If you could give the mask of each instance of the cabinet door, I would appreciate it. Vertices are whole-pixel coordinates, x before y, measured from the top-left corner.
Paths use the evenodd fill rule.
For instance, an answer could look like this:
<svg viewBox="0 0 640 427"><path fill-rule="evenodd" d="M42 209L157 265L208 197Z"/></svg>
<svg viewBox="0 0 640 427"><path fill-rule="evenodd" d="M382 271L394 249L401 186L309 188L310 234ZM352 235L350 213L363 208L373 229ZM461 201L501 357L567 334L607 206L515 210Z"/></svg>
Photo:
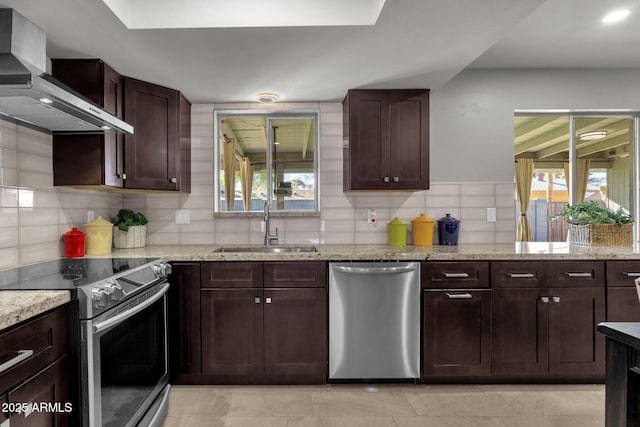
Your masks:
<svg viewBox="0 0 640 427"><path fill-rule="evenodd" d="M605 336L597 332L597 324L605 320L605 305L604 288L582 287L580 288L561 288L549 289L550 294L549 313L549 370L550 374L568 378L574 378L584 376L596 378L604 378L605 343Z"/></svg>
<svg viewBox="0 0 640 427"><path fill-rule="evenodd" d="M640 322L640 304L638 300L638 294L635 287L607 287L607 301L606 320L612 322Z"/></svg>
<svg viewBox="0 0 640 427"><path fill-rule="evenodd" d="M492 370L495 375L534 378L548 374L548 335L549 325L548 308L549 304L544 298L548 298L548 289L530 289L523 288L519 289L492 289L493 300L492 305L493 318L492 327L493 336L492 345Z"/></svg>
<svg viewBox="0 0 640 427"><path fill-rule="evenodd" d="M384 177L389 175L389 107L389 99L385 91L373 90L357 90L348 92L348 116L349 128L348 148L349 152L345 158L350 160L345 169L345 182L346 190L363 190L390 189L390 182L384 182Z"/></svg>
<svg viewBox="0 0 640 427"><path fill-rule="evenodd" d="M390 189L395 190L412 190L429 189L429 91L391 91L389 105L389 170L387 175L390 179Z"/></svg>
<svg viewBox="0 0 640 427"><path fill-rule="evenodd" d="M200 341L200 263L177 262L172 264L172 272L169 278L171 285L169 290L168 309L170 364L170 372L172 383L189 384L180 379L181 374L192 374L196 375L201 372Z"/></svg>
<svg viewBox="0 0 640 427"><path fill-rule="evenodd" d="M119 187L123 187L124 163L124 134L106 134L102 137L104 140L104 184L110 186ZM105 64L103 66L103 80L104 108L116 116L120 118L124 117L123 111L124 107L123 102L123 78L109 66Z"/></svg>
<svg viewBox="0 0 640 427"><path fill-rule="evenodd" d="M134 135L125 135L125 170L126 174L125 187L135 189L177 190L178 186L177 164L179 152L178 147L178 135L179 93L174 90L134 79L124 78L125 103L124 114L124 120L134 126L135 131Z"/></svg>
<svg viewBox="0 0 640 427"><path fill-rule="evenodd" d="M124 136L120 134L90 135L77 134L79 135L53 135L53 153L54 185L59 186L84 185L97 186L104 185L116 187L123 187L124 159ZM52 75L93 102L119 118L123 118L123 90L122 77L110 67L100 60L66 59L53 59L52 64ZM84 167L78 168L79 163Z"/></svg>
<svg viewBox="0 0 640 427"><path fill-rule="evenodd" d="M434 376L485 376L491 374L491 290L452 290L450 291L424 291L423 326L423 349L424 359L423 372L425 377Z"/></svg>
<svg viewBox="0 0 640 427"><path fill-rule="evenodd" d="M264 370L263 359L263 318L262 290L244 289L213 290L204 288L201 292L202 366L203 373L211 376L213 383L259 383L262 379Z"/></svg>
<svg viewBox="0 0 640 427"><path fill-rule="evenodd" d="M318 288L293 288L291 289L265 289L264 321L265 357L265 378L268 383L291 384L322 384L326 382L327 357L326 300L326 290Z"/></svg>
<svg viewBox="0 0 640 427"><path fill-rule="evenodd" d="M15 403L29 403L58 405L57 410L46 409L10 415L10 427L56 427L68 425L68 412L71 408L65 408L65 403L69 402L67 378L65 367L66 359L62 358L55 362L8 393L8 401Z"/></svg>

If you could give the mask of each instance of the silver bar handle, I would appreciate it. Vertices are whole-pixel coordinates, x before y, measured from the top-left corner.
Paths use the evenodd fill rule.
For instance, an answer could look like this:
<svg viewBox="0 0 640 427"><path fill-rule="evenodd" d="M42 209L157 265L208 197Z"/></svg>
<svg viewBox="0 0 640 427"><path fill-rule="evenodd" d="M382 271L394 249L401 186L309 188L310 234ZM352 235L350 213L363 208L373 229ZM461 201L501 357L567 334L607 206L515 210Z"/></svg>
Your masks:
<svg viewBox="0 0 640 427"><path fill-rule="evenodd" d="M34 350L18 350L16 356L0 365L0 373L7 371L7 370L30 357L34 354Z"/></svg>
<svg viewBox="0 0 640 427"><path fill-rule="evenodd" d="M541 297L541 302L544 303L549 303L549 297Z"/></svg>
<svg viewBox="0 0 640 427"><path fill-rule="evenodd" d="M640 272L622 272L621 274L626 276L627 277L640 277Z"/></svg>
<svg viewBox="0 0 640 427"><path fill-rule="evenodd" d="M170 287L170 283L165 283L162 287L155 295L128 310L125 311L113 317L102 322L98 323L93 326L93 332L98 333L109 328L126 319L136 314L145 309L157 301L165 295Z"/></svg>
<svg viewBox="0 0 640 427"><path fill-rule="evenodd" d="M564 274L569 277L592 277L592 273L590 272L565 272Z"/></svg>
<svg viewBox="0 0 640 427"><path fill-rule="evenodd" d="M417 267L413 266L387 267L356 267L338 266L334 266L333 269L343 272L347 273L364 274L389 274L409 272L417 270Z"/></svg>
<svg viewBox="0 0 640 427"><path fill-rule="evenodd" d="M449 299L471 299L472 297L473 296L469 293L457 294L448 293L448 291L446 294Z"/></svg>
<svg viewBox="0 0 640 427"><path fill-rule="evenodd" d="M443 274L445 278L468 278L470 274L466 273L450 273L444 272Z"/></svg>
<svg viewBox="0 0 640 427"><path fill-rule="evenodd" d="M508 273L508 276L511 278L534 278L536 274L532 273Z"/></svg>
<svg viewBox="0 0 640 427"><path fill-rule="evenodd" d="M553 302L555 303L559 303L560 301L560 297L555 296L555 297L552 298Z"/></svg>

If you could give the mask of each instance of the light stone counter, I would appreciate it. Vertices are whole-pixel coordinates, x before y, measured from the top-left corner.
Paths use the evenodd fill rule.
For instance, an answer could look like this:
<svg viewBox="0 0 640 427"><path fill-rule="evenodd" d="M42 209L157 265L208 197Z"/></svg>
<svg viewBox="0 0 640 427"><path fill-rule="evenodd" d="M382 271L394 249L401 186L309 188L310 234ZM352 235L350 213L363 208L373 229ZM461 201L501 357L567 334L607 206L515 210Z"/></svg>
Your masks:
<svg viewBox="0 0 640 427"><path fill-rule="evenodd" d="M385 245L314 245L319 252L264 253L258 252L214 252L218 245L186 246L148 246L143 248L114 250L108 257L158 257L170 261L252 261L301 260L355 261L364 260L384 261L405 260L540 260L583 259L640 259L640 252L634 251L631 246L592 246L570 245L566 243L540 243L490 244L469 244L457 246L414 246L396 247ZM222 245L226 246L244 246L242 245Z"/></svg>
<svg viewBox="0 0 640 427"><path fill-rule="evenodd" d="M256 252L214 252L220 245L162 245L131 249L114 249L111 254L96 257L157 257L169 261L295 261L314 260L337 261L354 261L453 260L543 260L598 259L640 259L640 252L634 251L631 246L590 246L570 245L566 243L518 243L516 244L469 244L457 246L414 246L396 247L385 245L316 245L317 252L266 253ZM0 291L0 329L11 325L68 302L70 297L68 291ZM243 246L241 245L223 245L227 246Z"/></svg>
<svg viewBox="0 0 640 427"><path fill-rule="evenodd" d="M9 290L0 292L0 330L21 322L39 314L69 302L70 300L70 291L51 291L29 290Z"/></svg>

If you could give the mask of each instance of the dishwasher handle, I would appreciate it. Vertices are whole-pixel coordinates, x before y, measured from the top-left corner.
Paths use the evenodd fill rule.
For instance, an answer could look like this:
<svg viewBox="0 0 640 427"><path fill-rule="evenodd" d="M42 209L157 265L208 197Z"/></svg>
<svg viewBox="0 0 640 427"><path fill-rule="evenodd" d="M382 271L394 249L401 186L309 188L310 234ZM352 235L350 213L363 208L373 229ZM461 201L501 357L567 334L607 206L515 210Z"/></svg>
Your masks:
<svg viewBox="0 0 640 427"><path fill-rule="evenodd" d="M416 271L418 268L414 265L410 265L408 266L380 267L362 267L340 266L331 266L334 270L347 273L362 274L389 274L402 273Z"/></svg>

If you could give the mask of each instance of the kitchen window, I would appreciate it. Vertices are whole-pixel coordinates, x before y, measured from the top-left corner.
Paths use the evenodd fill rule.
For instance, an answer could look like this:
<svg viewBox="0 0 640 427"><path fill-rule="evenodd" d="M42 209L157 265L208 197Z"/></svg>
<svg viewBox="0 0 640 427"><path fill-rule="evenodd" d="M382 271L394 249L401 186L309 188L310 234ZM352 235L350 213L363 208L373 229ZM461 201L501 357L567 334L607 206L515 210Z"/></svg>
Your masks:
<svg viewBox="0 0 640 427"><path fill-rule="evenodd" d="M272 212L318 212L318 111L225 111L214 111L214 163L215 213L263 212L265 202L269 203Z"/></svg>

